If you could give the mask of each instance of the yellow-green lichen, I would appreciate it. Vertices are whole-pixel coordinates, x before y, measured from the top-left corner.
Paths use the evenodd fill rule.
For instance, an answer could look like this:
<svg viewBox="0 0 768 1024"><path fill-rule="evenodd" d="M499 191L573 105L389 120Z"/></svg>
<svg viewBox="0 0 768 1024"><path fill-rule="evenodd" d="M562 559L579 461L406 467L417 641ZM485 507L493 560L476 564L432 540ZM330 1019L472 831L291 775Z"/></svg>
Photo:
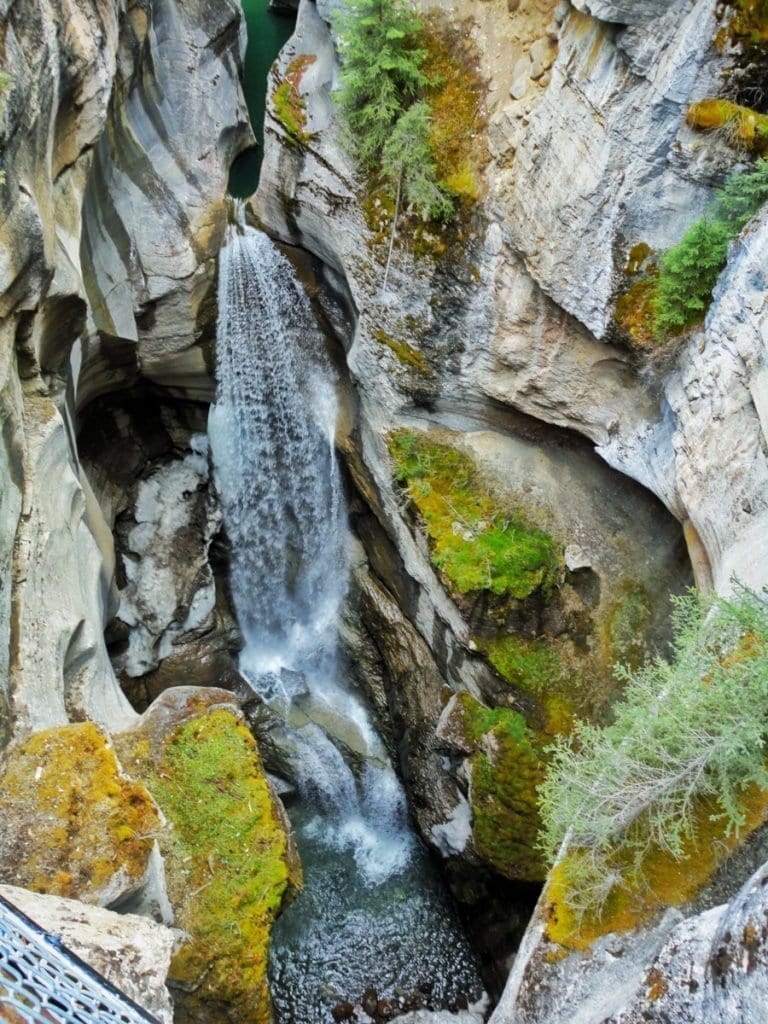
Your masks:
<svg viewBox="0 0 768 1024"><path fill-rule="evenodd" d="M286 69L283 81L275 88L272 99L275 115L282 125L289 141L296 145L306 146L313 136L307 129L306 101L300 91L301 80L307 68L317 60L316 55L302 54L293 59Z"/></svg>
<svg viewBox="0 0 768 1024"><path fill-rule="evenodd" d="M406 342L389 334L382 329L376 329L373 333L374 339L380 344L390 350L402 365L422 375L426 376L431 373L430 367L423 354Z"/></svg>
<svg viewBox="0 0 768 1024"><path fill-rule="evenodd" d="M621 663L632 668L639 668L647 654L645 639L653 618L652 599L646 589L639 585L626 582L618 587L616 597L605 618L605 642L609 660L614 663Z"/></svg>
<svg viewBox="0 0 768 1024"><path fill-rule="evenodd" d="M731 0L732 5L735 9L727 31L732 39L743 41L754 46L761 47L768 43L768 0Z"/></svg>
<svg viewBox="0 0 768 1024"><path fill-rule="evenodd" d="M557 642L551 638L528 638L515 634L499 633L489 639L477 639L477 644L500 675L515 687L532 696L542 710L541 730L549 736L568 734L573 729L575 709L582 703L581 673L563 653Z"/></svg>
<svg viewBox="0 0 768 1024"><path fill-rule="evenodd" d="M657 342L655 331L655 318L659 273L656 264L652 261L653 251L649 245L641 241L632 246L628 254L624 272L625 284L616 301L614 313L616 323L631 344L640 348L653 347Z"/></svg>
<svg viewBox="0 0 768 1024"><path fill-rule="evenodd" d="M243 723L228 709L214 709L183 722L148 757L148 748L130 739L126 741L136 772L141 772L172 828L159 840L166 864L169 892L179 926L190 935L172 961L170 979L185 992L181 998L190 1019L206 1004L224 1008L222 1019L245 1024L266 1024L272 1019L267 978L267 956L271 926L292 880L286 829L266 779L253 738Z"/></svg>
<svg viewBox="0 0 768 1024"><path fill-rule="evenodd" d="M488 708L466 693L461 693L455 701L453 728L460 732L466 745L474 749L468 760L473 844L478 854L499 873L511 879L540 882L545 874L545 868L536 845L540 822L537 806L536 790L543 777L543 754L536 734L528 728L522 714L508 708Z"/></svg>
<svg viewBox="0 0 768 1024"><path fill-rule="evenodd" d="M618 879L608 894L599 912L579 910L577 893L590 871L589 858L584 850L570 850L551 870L545 896L545 912L548 938L566 948L585 950L600 936L613 932L628 932L642 924L667 907L681 905L693 899L712 878L718 867L768 818L768 792L752 785L739 800L746 820L738 833L725 834L720 808L711 800L699 800L694 817L693 833L684 843L682 856L676 857L669 851L654 846L638 866L629 853L617 854L610 866Z"/></svg>
<svg viewBox="0 0 768 1024"><path fill-rule="evenodd" d="M404 487L423 520L429 540L432 562L441 572L450 589L458 594L485 591L500 598L526 599L539 589L546 594L559 578L561 558L557 546L548 534L529 525L520 512L492 491L469 456L456 448L427 434L409 430L397 430L390 434L388 440L396 479Z"/></svg>
<svg viewBox="0 0 768 1024"><path fill-rule="evenodd" d="M705 98L689 106L686 116L687 123L692 127L703 130L721 130L727 142L735 148L764 155L768 152L768 115L762 114L752 109L722 98Z"/></svg>
<svg viewBox="0 0 768 1024"><path fill-rule="evenodd" d="M441 24L434 17L423 31L421 40L426 54L423 69L430 83L425 94L431 108L431 125L430 144L437 168L438 181L458 200L465 203L473 203L479 198L482 188L482 168L488 157L483 141L485 120L483 105L485 85L478 73L478 61L470 34Z"/></svg>
<svg viewBox="0 0 768 1024"><path fill-rule="evenodd" d="M145 874L159 820L157 809L145 787L123 775L107 737L95 724L87 722L45 729L6 751L0 773L0 814L4 827L0 843L3 881L38 891L93 902L101 902L103 892L111 892L114 878L123 877L113 898Z"/></svg>

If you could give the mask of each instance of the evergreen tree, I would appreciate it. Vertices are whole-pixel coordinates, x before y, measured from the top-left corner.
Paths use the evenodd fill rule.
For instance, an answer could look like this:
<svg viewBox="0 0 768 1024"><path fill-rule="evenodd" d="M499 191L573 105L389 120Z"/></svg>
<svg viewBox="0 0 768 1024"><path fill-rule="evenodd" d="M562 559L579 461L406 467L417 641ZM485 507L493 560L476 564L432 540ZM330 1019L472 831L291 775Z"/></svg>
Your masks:
<svg viewBox="0 0 768 1024"><path fill-rule="evenodd" d="M733 233L722 221L705 217L691 226L678 244L665 252L661 260L658 287L655 303L654 324L657 335L664 336L681 330L701 317L709 306L713 289L726 262L728 243Z"/></svg>
<svg viewBox="0 0 768 1024"><path fill-rule="evenodd" d="M426 53L414 43L421 24L400 0L349 0L344 11L334 17L334 28L338 34L342 68L336 99L344 112L352 150L363 169L370 171L376 167L393 128L401 114L417 97L427 80L421 68Z"/></svg>
<svg viewBox="0 0 768 1024"><path fill-rule="evenodd" d="M449 220L453 213L453 202L437 184L435 162L430 149L430 130L431 126L430 107L426 102L420 101L413 104L399 117L383 147L381 165L383 173L392 180L400 184L404 198L424 220Z"/></svg>
<svg viewBox="0 0 768 1024"><path fill-rule="evenodd" d="M713 209L714 217L728 225L733 235L738 234L759 209L768 201L768 160L759 160L752 170L732 175L718 193Z"/></svg>

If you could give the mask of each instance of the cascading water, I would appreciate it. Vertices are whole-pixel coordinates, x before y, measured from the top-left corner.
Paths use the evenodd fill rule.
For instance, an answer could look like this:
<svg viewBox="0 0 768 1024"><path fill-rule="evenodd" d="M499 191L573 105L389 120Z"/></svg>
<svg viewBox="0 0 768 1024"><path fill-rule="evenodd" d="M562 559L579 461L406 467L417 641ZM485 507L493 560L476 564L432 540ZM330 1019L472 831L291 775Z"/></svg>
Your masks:
<svg viewBox="0 0 768 1024"><path fill-rule="evenodd" d="M265 234L239 224L231 226L220 258L217 393L209 423L216 480L231 545L232 596L245 643L239 671L282 721L302 802L292 815L305 871L305 892L281 917L273 938L272 976L275 1007L281 1024L321 1024L334 1002L356 997L370 983L384 991L428 981L437 986L439 999L448 1000L478 989L474 961L430 872L427 860L409 828L403 792L363 705L340 680L335 627L347 587L345 511L334 449L336 406L334 379L322 358L323 344L307 299L288 262ZM354 772L343 751L352 751L359 769Z"/></svg>

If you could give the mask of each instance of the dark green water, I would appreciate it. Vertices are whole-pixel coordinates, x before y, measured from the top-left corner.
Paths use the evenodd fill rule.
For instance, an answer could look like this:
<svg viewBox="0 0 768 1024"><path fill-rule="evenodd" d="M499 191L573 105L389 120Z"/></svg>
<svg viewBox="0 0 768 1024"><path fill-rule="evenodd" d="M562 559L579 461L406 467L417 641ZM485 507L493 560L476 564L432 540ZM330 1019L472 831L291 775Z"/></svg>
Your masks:
<svg viewBox="0 0 768 1024"><path fill-rule="evenodd" d="M245 198L251 195L257 187L263 152L263 131L268 75L272 64L293 30L294 18L268 10L268 0L241 0L247 26L248 42L244 73L244 90L252 126L258 142L257 147L249 150L239 156L232 166L229 181L229 193L238 198Z"/></svg>

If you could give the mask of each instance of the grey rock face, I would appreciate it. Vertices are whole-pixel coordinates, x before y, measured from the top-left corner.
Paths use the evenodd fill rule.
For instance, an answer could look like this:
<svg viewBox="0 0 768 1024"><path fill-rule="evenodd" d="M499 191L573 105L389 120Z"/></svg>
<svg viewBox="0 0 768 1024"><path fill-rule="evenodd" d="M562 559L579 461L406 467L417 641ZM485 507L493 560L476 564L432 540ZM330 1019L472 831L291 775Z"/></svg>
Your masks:
<svg viewBox="0 0 768 1024"><path fill-rule="evenodd" d="M732 575L760 590L768 577L765 555L765 539L768 528L768 464L765 453L768 442L768 370L766 366L766 346L768 339L768 302L766 298L766 269L768 257L768 216L764 211L733 244L727 269L721 278L703 332L694 336L679 357L679 370L667 384L666 397L677 424L672 441L680 496L710 558L714 584L719 591L728 591Z"/></svg>
<svg viewBox="0 0 768 1024"><path fill-rule="evenodd" d="M81 471L74 441L73 407L146 375L189 391L210 395L211 379L200 346L213 329L212 288L215 256L226 219L225 182L230 161L250 136L239 80L242 45L239 5L230 0L212 6L157 0L151 4L91 0L75 5L35 1L3 10L4 67L10 78L0 130L7 183L0 196L4 218L0 234L0 400L4 425L0 464L8 483L0 499L0 667L3 728L35 729L85 716L110 727L126 726L134 717L117 686L102 638L104 625L114 612L113 545L108 525Z"/></svg>
<svg viewBox="0 0 768 1024"><path fill-rule="evenodd" d="M96 332L136 344L136 363L143 377L205 397L210 394L210 380L199 344L204 325L210 331L214 264L226 221L226 186L229 164L251 138L238 78L244 41L239 5L233 0L212 4L155 0L150 7L132 6L125 30L117 73L119 85L96 149L85 200L81 253L85 285Z"/></svg>
<svg viewBox="0 0 768 1024"><path fill-rule="evenodd" d="M709 72L704 58L716 30L712 0L693 2L665 5L665 17L650 25L642 39L653 39L654 50L639 58L636 39L581 14L572 13L563 27L551 81L523 133L507 127L501 109L493 116L499 134L496 153L515 145L515 157L508 169L497 171L494 187L507 242L524 259L527 270L547 294L584 324L598 338L604 337L611 317L611 300L616 276L631 245L640 239L659 249L676 241L700 212L709 191L686 166L691 160L673 161L673 144L685 146L683 115L690 96L705 93Z"/></svg>
<svg viewBox="0 0 768 1024"><path fill-rule="evenodd" d="M612 22L628 25L643 24L666 13L671 5L669 0L606 0L571 0L575 8L603 21Z"/></svg>
<svg viewBox="0 0 768 1024"><path fill-rule="evenodd" d="M491 1018L491 1024L526 1024L542 1021L576 1024L599 1019L607 1024L641 1024L649 1020L662 1020L671 1024L698 1024L705 1021L724 1021L742 1024L758 1020L768 994L765 967L768 957L765 932L767 865L763 865L745 884L731 902L682 919L679 913L671 911L659 925L628 937L608 936L597 943L590 956L573 955L558 964L546 961L546 944L541 942L541 922L531 927L502 999Z"/></svg>

